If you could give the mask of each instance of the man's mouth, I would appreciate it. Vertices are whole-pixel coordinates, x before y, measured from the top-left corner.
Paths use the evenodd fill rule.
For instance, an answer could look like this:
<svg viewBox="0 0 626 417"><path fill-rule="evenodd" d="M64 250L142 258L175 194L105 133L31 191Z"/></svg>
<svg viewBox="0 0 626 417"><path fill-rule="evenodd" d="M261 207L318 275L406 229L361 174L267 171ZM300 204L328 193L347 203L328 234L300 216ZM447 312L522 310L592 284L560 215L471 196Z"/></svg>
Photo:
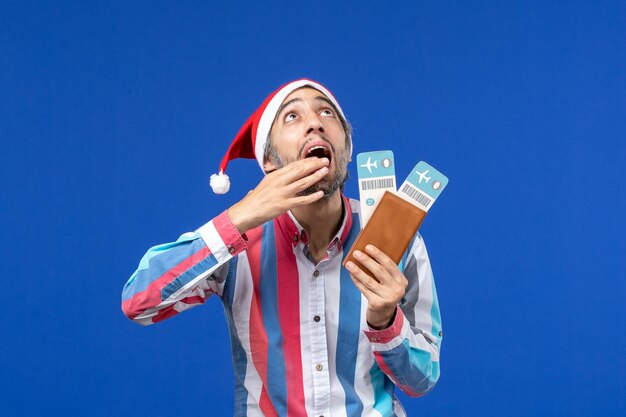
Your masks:
<svg viewBox="0 0 626 417"><path fill-rule="evenodd" d="M330 144L326 143L322 141L317 141L316 139L315 143L312 143L304 149L303 158L315 157L322 158L327 157L331 162L332 158L332 152Z"/></svg>

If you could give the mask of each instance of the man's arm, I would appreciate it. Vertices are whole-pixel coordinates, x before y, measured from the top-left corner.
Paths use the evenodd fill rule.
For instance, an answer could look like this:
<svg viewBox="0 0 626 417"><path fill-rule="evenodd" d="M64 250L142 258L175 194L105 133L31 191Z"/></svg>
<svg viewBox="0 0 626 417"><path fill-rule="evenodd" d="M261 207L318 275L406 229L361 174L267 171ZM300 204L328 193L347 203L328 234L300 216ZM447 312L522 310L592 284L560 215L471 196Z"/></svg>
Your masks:
<svg viewBox="0 0 626 417"><path fill-rule="evenodd" d="M248 247L242 235L247 231L254 228L294 207L311 203L323 197L323 192L303 196L299 193L317 182L328 172L327 166L330 161L326 158L308 158L290 164L265 176L256 188L250 192L239 202L194 232L184 234L175 242L156 246L148 250L140 262L139 267L125 285L122 298L122 309L127 317L143 325L151 324L173 316L193 306L204 303L211 294L220 294L229 271L229 261Z"/></svg>
<svg viewBox="0 0 626 417"><path fill-rule="evenodd" d="M122 309L126 316L139 324L148 325L173 316L193 306L204 303L209 296L215 293L220 295L229 269L229 260L246 249L246 242L224 212L194 232L183 234L176 242L163 244L150 248L141 260L138 268L129 279L124 288L122 298Z"/></svg>
<svg viewBox="0 0 626 417"><path fill-rule="evenodd" d="M407 395L415 397L423 395L433 388L439 377L439 352L442 338L439 308L432 272L425 245L418 234L404 262L403 274L392 260L375 248L359 260L380 280L379 284L357 267L350 270L353 280L369 301L367 318L371 330L365 332L370 341L375 358L381 370Z"/></svg>

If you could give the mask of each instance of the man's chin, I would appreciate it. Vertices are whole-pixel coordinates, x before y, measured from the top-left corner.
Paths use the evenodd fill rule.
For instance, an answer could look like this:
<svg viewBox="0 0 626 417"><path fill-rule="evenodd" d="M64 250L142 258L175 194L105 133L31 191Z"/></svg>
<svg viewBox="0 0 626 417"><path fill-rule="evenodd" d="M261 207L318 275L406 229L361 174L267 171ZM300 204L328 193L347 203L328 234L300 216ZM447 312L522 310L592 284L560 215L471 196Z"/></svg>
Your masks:
<svg viewBox="0 0 626 417"><path fill-rule="evenodd" d="M299 196L306 196L311 195L319 191L323 191L324 193L324 199L329 198L333 193L330 188L331 187L318 185L317 184L315 185L310 187L302 191L297 194Z"/></svg>
<svg viewBox="0 0 626 417"><path fill-rule="evenodd" d="M326 181L321 182L317 183L306 189L297 194L300 196L305 196L313 194L319 191L323 191L325 195L321 198L325 200L329 199L340 189L341 184L337 181L330 182Z"/></svg>

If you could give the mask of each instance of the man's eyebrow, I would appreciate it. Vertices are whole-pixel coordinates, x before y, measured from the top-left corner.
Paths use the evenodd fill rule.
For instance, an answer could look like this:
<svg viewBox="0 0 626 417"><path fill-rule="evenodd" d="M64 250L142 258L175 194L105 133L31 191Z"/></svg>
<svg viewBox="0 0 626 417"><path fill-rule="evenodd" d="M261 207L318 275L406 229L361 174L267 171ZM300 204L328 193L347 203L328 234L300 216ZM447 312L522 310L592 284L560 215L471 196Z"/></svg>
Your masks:
<svg viewBox="0 0 626 417"><path fill-rule="evenodd" d="M291 104L295 102L302 101L302 99L296 97L288 101L283 103L279 108L276 114L277 116L281 114L284 109Z"/></svg>
<svg viewBox="0 0 626 417"><path fill-rule="evenodd" d="M296 102L300 102L304 101L300 98L297 97L283 103L279 108L276 114L276 115L280 115L286 107ZM322 101L326 103L334 109L337 114L338 112L336 108L336 107L327 97L320 95L321 96L317 96L313 99L316 101Z"/></svg>
<svg viewBox="0 0 626 417"><path fill-rule="evenodd" d="M336 110L336 108L335 106L327 97L323 96L316 96L315 99L317 101L321 101L325 102L331 106L332 108Z"/></svg>
<svg viewBox="0 0 626 417"><path fill-rule="evenodd" d="M339 118L341 120L342 118L341 114L339 110L335 104L329 99L325 96L317 96L315 101L322 101L326 103L333 109L335 116Z"/></svg>

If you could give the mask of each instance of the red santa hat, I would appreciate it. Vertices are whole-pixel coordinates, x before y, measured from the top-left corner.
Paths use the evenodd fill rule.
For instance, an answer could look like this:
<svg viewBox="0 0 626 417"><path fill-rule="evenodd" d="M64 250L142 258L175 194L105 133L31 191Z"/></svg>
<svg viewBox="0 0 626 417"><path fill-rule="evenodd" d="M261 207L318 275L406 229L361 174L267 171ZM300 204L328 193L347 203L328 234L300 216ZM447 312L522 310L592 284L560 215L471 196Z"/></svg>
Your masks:
<svg viewBox="0 0 626 417"><path fill-rule="evenodd" d="M298 79L282 86L268 96L257 110L248 118L235 137L221 162L219 173L211 175L210 182L211 187L216 194L224 194L230 189L230 181L225 172L228 162L237 158L243 158L256 159L262 170L264 163L264 151L270 130L280 106L288 95L296 89L309 86L321 92L334 104L343 120L346 120L343 112L337 101L327 88L318 83L308 79Z"/></svg>

